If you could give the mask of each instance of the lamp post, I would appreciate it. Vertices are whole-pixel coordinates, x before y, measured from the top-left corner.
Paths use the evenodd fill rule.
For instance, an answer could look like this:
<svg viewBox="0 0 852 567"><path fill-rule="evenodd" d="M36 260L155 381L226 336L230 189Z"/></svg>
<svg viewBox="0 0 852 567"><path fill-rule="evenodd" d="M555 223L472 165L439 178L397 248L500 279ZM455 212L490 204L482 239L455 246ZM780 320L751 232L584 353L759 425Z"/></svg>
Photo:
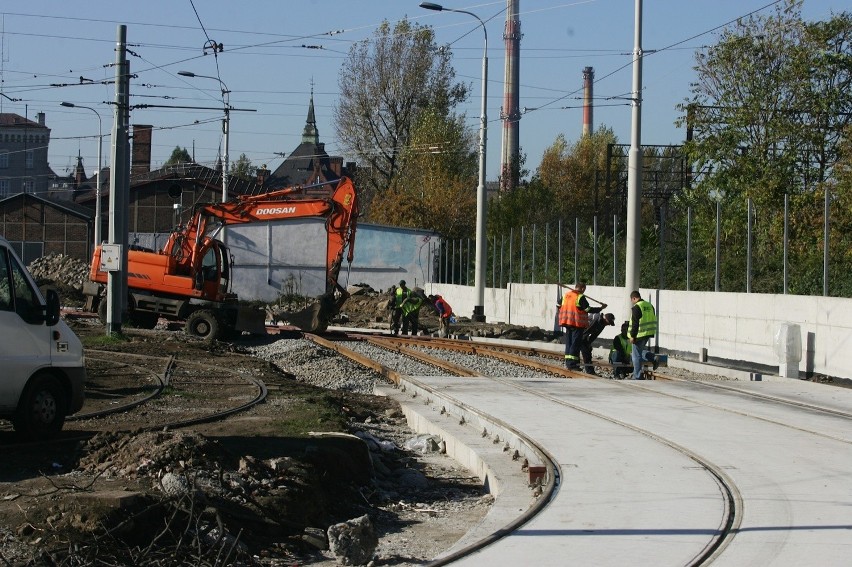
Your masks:
<svg viewBox="0 0 852 567"><path fill-rule="evenodd" d="M222 202L226 202L228 198L229 157L229 133L230 111L229 97L230 91L222 80L217 77L197 74L189 71L179 71L177 75L188 77L208 78L219 82L223 100L224 108L223 133L224 139L222 189Z"/></svg>
<svg viewBox="0 0 852 567"><path fill-rule="evenodd" d="M472 319L477 322L485 322L484 307L484 296L487 250L487 244L485 231L486 213L486 194L485 181L487 126L487 80L488 72L487 49L487 30L482 20L474 13L463 10L448 8L432 2L421 2L420 7L429 10L455 12L470 15L478 21L484 32L484 48L482 62L482 80L479 148L479 175L477 191L476 245L475 264L475 285L476 303L474 307Z"/></svg>
<svg viewBox="0 0 852 567"><path fill-rule="evenodd" d="M60 102L61 106L72 108L81 108L90 110L95 113L98 119L99 127L97 169L96 198L94 238L94 242L95 246L101 243L102 222L101 217L101 193L102 153L102 123L100 115L94 108L67 102Z"/></svg>

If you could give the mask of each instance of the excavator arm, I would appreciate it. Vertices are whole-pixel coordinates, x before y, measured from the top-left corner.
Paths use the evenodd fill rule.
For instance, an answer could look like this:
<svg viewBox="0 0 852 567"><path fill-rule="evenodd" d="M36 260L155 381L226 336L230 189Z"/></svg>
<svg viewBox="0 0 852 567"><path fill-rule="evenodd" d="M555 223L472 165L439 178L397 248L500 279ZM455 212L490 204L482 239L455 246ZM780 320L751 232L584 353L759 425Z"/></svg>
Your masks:
<svg viewBox="0 0 852 567"><path fill-rule="evenodd" d="M173 257L179 269L190 275L198 272L210 238L209 232L224 226L257 222L306 218L324 218L327 235L325 267L326 271L325 294L320 300L322 306L319 313L312 314L310 318L316 320L313 324L293 324L307 330L325 330L328 321L338 312L348 296L346 290L339 284L338 277L345 255L348 262L352 263L358 212L358 200L354 185L349 178L343 177L339 180L308 186L294 186L256 195L240 195L236 199L223 203L198 205L191 220L185 228L172 234L161 252Z"/></svg>
<svg viewBox="0 0 852 567"><path fill-rule="evenodd" d="M229 202L198 205L188 226L172 234L163 249L163 253L174 256L179 264L184 264L188 272L193 273L198 269L205 240L213 227L277 220L285 220L314 217L325 218L327 235L326 264L326 293L333 292L337 285L337 278L343 259L344 253L348 248L348 261L352 262L358 211L357 195L352 181L347 176L338 180L309 186L294 186L257 195L241 195ZM327 187L335 183L333 189Z"/></svg>

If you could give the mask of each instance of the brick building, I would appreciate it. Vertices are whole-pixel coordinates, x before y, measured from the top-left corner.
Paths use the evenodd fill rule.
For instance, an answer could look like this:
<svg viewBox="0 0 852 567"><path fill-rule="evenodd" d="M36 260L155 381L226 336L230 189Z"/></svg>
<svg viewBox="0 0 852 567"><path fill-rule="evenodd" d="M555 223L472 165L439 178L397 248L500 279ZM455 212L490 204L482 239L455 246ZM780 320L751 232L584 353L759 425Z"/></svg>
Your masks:
<svg viewBox="0 0 852 567"><path fill-rule="evenodd" d="M50 139L50 129L45 126L45 113L37 113L37 123L15 113L0 113L0 199L21 193L46 195L56 176L49 166L48 159L48 147Z"/></svg>

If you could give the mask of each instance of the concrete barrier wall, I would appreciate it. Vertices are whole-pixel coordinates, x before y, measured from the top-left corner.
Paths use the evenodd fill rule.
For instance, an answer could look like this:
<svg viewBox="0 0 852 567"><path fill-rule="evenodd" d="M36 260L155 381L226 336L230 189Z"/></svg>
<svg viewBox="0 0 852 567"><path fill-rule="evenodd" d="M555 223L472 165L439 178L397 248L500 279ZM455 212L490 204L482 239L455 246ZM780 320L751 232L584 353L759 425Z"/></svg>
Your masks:
<svg viewBox="0 0 852 567"><path fill-rule="evenodd" d="M710 360L728 361L778 369L779 363L775 342L780 329L786 322L800 326L802 350L798 371L852 379L852 365L846 363L845 353L852 353L852 299L788 295L700 292L641 289L642 297L653 304L658 311L659 325L658 343L661 350L699 357L704 348ZM537 327L552 331L556 309L557 286L553 284L510 284L507 289L486 288L484 310L487 321ZM606 312L611 312L616 316L617 326L607 328L601 335L602 340L612 339L618 332L621 322L628 319L630 311L629 292L622 288L602 286L588 286L587 295L607 304ZM446 297L458 315L471 317L476 300L474 287L431 283L426 286L429 293L439 293Z"/></svg>

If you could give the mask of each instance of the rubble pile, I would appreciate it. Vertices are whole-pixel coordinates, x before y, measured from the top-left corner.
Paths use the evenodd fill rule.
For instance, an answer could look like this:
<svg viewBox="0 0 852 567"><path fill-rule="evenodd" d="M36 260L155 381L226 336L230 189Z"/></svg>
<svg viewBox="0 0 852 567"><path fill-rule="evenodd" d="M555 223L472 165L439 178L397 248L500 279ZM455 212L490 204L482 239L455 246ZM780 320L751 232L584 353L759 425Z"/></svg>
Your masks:
<svg viewBox="0 0 852 567"><path fill-rule="evenodd" d="M62 304L68 306L81 306L85 299L82 291L84 282L88 281L89 275L89 265L81 260L62 254L48 254L33 261L28 267L39 286L50 286L57 290L60 296Z"/></svg>
<svg viewBox="0 0 852 567"><path fill-rule="evenodd" d="M352 422L354 435L328 434L306 440L304 452L264 459L230 453L214 440L194 432L163 430L131 434L118 432L100 433L84 444L73 475L100 477L104 482L132 483L138 492L136 503L120 511L84 512L78 507L67 503L52 509L50 520L54 530L80 542L74 556L106 559L117 564L190 565L189 551L193 561L211 559L227 551L236 565L290 565L295 558L314 555L317 559L332 559L343 565L362 565L378 556L378 542L373 522L380 518L386 523L401 512L395 507L429 508L433 513L452 514L460 499L480 499L485 507L491 501L476 494L477 489L433 487L420 470L412 467L412 456L397 425L405 420L396 408L362 423ZM155 551L139 542L156 535L160 544ZM275 533L273 547L260 543L260 536ZM329 489L358 491L349 496L325 494ZM433 506L419 503L432 489L435 493ZM99 534L106 528L110 543L83 534ZM156 526L157 535L142 526Z"/></svg>
<svg viewBox="0 0 852 567"><path fill-rule="evenodd" d="M388 303L392 298L393 288L385 291L377 291L365 283L347 287L350 296L343 305L339 320L332 323L336 325L375 329L389 329L391 316ZM514 340L560 342L562 335L536 327L525 327L499 322L475 323L468 317L456 312L457 323L451 326L451 334ZM419 326L425 334L437 333L438 327L437 312L427 304L420 311ZM446 298L452 305L453 297Z"/></svg>

